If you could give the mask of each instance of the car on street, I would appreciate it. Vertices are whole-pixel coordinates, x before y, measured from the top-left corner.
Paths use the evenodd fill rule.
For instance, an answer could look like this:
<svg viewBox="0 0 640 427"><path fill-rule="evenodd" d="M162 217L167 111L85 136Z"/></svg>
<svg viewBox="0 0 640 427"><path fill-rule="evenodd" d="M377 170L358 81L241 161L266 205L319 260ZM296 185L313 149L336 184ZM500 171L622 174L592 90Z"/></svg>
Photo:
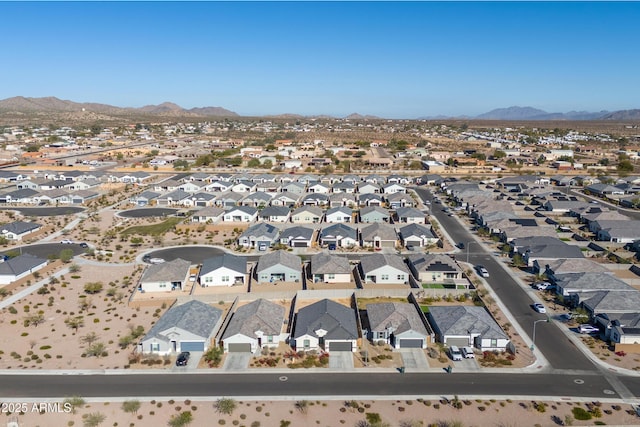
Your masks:
<svg viewBox="0 0 640 427"><path fill-rule="evenodd" d="M152 264L161 264L165 262L166 261L162 258L150 258L148 262Z"/></svg>
<svg viewBox="0 0 640 427"><path fill-rule="evenodd" d="M532 305L533 309L539 313L546 313L546 309L543 304L539 303L535 303Z"/></svg>
<svg viewBox="0 0 640 427"><path fill-rule="evenodd" d="M68 239L65 239L60 242L62 244L73 244L74 242L72 240Z"/></svg>
<svg viewBox="0 0 640 427"><path fill-rule="evenodd" d="M542 283L538 283L534 284L535 289L540 290L547 290L551 287L551 283L547 282L540 282Z"/></svg>
<svg viewBox="0 0 640 427"><path fill-rule="evenodd" d="M581 324L578 329L581 334L595 334L600 332L599 328L594 326L590 324Z"/></svg>
<svg viewBox="0 0 640 427"><path fill-rule="evenodd" d="M464 249L465 247L465 243L463 242L459 242L457 245L459 249Z"/></svg>
<svg viewBox="0 0 640 427"><path fill-rule="evenodd" d="M78 245L82 248L87 248L90 246L85 242L83 242Z"/></svg>
<svg viewBox="0 0 640 427"><path fill-rule="evenodd" d="M188 363L190 356L190 352L181 352L178 356L176 360L176 366L186 366Z"/></svg>
<svg viewBox="0 0 640 427"><path fill-rule="evenodd" d="M490 277L489 274L489 273L485 267L481 265L477 265L476 268L476 269L478 273L481 277L486 278Z"/></svg>
<svg viewBox="0 0 640 427"><path fill-rule="evenodd" d="M195 274L191 274L189 277L189 281L191 282L195 282L197 277L197 275Z"/></svg>
<svg viewBox="0 0 640 427"><path fill-rule="evenodd" d="M462 351L463 357L468 359L475 358L475 355L472 347L466 346L461 349Z"/></svg>

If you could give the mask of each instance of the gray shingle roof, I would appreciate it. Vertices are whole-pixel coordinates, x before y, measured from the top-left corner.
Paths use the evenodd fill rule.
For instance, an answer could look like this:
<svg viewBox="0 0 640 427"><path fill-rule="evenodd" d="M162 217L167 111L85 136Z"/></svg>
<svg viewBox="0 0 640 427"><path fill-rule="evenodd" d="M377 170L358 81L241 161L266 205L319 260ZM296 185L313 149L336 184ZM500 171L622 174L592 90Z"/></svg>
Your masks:
<svg viewBox="0 0 640 427"><path fill-rule="evenodd" d="M395 229L391 225L383 223L374 223L370 225L365 227L361 231L362 239L366 241L366 240L370 240L377 236L383 240L396 240L397 238Z"/></svg>
<svg viewBox="0 0 640 427"><path fill-rule="evenodd" d="M401 207L395 210L398 217L399 218L425 218L426 215L418 209L410 207Z"/></svg>
<svg viewBox="0 0 640 427"><path fill-rule="evenodd" d="M414 236L420 237L424 236L428 238L436 238L432 231L426 226L421 224L412 223L403 227L399 229L401 235L405 240L407 237Z"/></svg>
<svg viewBox="0 0 640 427"><path fill-rule="evenodd" d="M342 256L332 255L323 252L313 255L311 258L311 274L326 274L330 273L339 274L349 274L352 269L347 258Z"/></svg>
<svg viewBox="0 0 640 427"><path fill-rule="evenodd" d="M145 271L141 279L141 283L165 281L166 282L180 282L185 280L190 268L191 262L178 258L171 261L159 264L150 265Z"/></svg>
<svg viewBox="0 0 640 427"><path fill-rule="evenodd" d="M247 274L247 262L246 257L225 253L225 254L210 258L204 260L200 271L200 275L204 275L220 268L225 267L233 271L243 274Z"/></svg>
<svg viewBox="0 0 640 427"><path fill-rule="evenodd" d="M283 206L269 206L265 208L259 213L259 217L263 218L264 217L281 216L285 216L289 215L290 211L291 210L287 207Z"/></svg>
<svg viewBox="0 0 640 427"><path fill-rule="evenodd" d="M260 330L266 335L277 335L281 333L285 312L285 308L279 305L264 299L259 299L240 307L236 310L223 335L222 340L237 334L242 334L251 337L256 337L255 332Z"/></svg>
<svg viewBox="0 0 640 427"><path fill-rule="evenodd" d="M300 257L283 250L278 250L261 256L258 262L256 270L258 273L266 269L279 264L288 267L292 269L299 270L301 269L301 261Z"/></svg>
<svg viewBox="0 0 640 427"><path fill-rule="evenodd" d="M607 291L599 291L586 294L588 298L583 300L582 304L593 312L596 313L604 313L637 312L640 305L640 292L631 289L626 291L615 290Z"/></svg>
<svg viewBox="0 0 640 427"><path fill-rule="evenodd" d="M210 306L197 300L193 300L184 304L172 307L154 324L150 330L142 340L143 341L156 337L162 337L161 333L171 328L176 327L184 330L206 339L211 335L223 312L222 310Z"/></svg>
<svg viewBox="0 0 640 427"><path fill-rule="evenodd" d="M362 257L360 262L362 270L366 275L366 273L387 265L402 271L408 273L407 265L403 262L402 258L396 255L388 254L373 254L366 256Z"/></svg>
<svg viewBox="0 0 640 427"><path fill-rule="evenodd" d="M507 339L508 337L487 311L484 307L470 306L430 306L429 313L440 331L444 335L458 335L467 336L473 334L480 334L483 338L496 339Z"/></svg>
<svg viewBox="0 0 640 427"><path fill-rule="evenodd" d="M315 230L311 228L299 226L295 226L282 230L280 234L280 239L285 239L298 238L300 237L306 240L310 240L312 237Z"/></svg>
<svg viewBox="0 0 640 427"><path fill-rule="evenodd" d="M414 331L426 336L428 333L416 308L413 304L405 303L390 302L386 303L379 303L367 304L366 309L371 331L383 331L391 327L395 328L394 333L398 334L409 331Z"/></svg>
<svg viewBox="0 0 640 427"><path fill-rule="evenodd" d="M579 272L577 273L571 273L555 274L554 277L556 284L566 290L580 290L584 291L593 290L629 290L633 288L625 282L615 277L612 273L602 272Z"/></svg>
<svg viewBox="0 0 640 427"><path fill-rule="evenodd" d="M342 238L347 237L354 239L357 239L357 230L342 223L338 223L333 225L326 227L321 230L321 237L325 238L328 236L338 236Z"/></svg>
<svg viewBox="0 0 640 427"><path fill-rule="evenodd" d="M293 337L298 338L304 335L317 336L315 331L322 329L327 331L324 340L352 340L358 338L358 333L356 321L355 312L352 308L339 304L331 300L324 299L315 303L300 309L297 314Z"/></svg>
<svg viewBox="0 0 640 427"><path fill-rule="evenodd" d="M14 222L5 224L0 227L0 233L11 232L19 235L27 232L35 230L41 227L41 225L34 222L16 221Z"/></svg>
<svg viewBox="0 0 640 427"><path fill-rule="evenodd" d="M0 263L0 275L19 275L43 263L47 263L46 259L39 258L27 253L14 257L4 262Z"/></svg>
<svg viewBox="0 0 640 427"><path fill-rule="evenodd" d="M278 235L279 229L272 225L262 222L253 225L246 229L239 237L264 237L273 240Z"/></svg>

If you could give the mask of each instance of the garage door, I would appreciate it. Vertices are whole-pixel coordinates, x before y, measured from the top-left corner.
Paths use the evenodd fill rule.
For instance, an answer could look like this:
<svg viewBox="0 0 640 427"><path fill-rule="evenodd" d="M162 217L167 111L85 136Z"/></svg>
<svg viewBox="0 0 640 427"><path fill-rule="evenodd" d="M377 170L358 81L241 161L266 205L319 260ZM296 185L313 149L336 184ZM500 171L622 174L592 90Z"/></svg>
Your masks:
<svg viewBox="0 0 640 427"><path fill-rule="evenodd" d="M423 340L421 339L401 339L400 338L399 343L400 348L422 348L423 344Z"/></svg>
<svg viewBox="0 0 640 427"><path fill-rule="evenodd" d="M251 344L249 343L230 343L228 347L229 348L229 352L245 352L250 353L251 351Z"/></svg>
<svg viewBox="0 0 640 427"><path fill-rule="evenodd" d="M308 246L307 242L295 242L294 240L293 245L293 247L308 247Z"/></svg>
<svg viewBox="0 0 640 427"><path fill-rule="evenodd" d="M468 346L470 341L466 338L449 338L444 342L449 346L456 346L461 347Z"/></svg>
<svg viewBox="0 0 640 427"><path fill-rule="evenodd" d="M352 343L350 342L330 342L329 345L329 351L352 351Z"/></svg>
<svg viewBox="0 0 640 427"><path fill-rule="evenodd" d="M180 350L183 351L204 351L205 343L201 341L197 341L199 342L180 342Z"/></svg>

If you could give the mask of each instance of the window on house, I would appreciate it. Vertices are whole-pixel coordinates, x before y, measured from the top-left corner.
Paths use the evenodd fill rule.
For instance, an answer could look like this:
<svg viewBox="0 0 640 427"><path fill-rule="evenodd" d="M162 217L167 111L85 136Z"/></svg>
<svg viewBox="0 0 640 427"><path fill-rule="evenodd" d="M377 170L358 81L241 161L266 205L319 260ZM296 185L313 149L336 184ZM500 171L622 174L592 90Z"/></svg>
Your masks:
<svg viewBox="0 0 640 427"><path fill-rule="evenodd" d="M389 280L389 275L387 274L382 274L381 276L381 280Z"/></svg>
<svg viewBox="0 0 640 427"><path fill-rule="evenodd" d="M310 348L310 340L306 339L303 342L303 347L306 348Z"/></svg>
<svg viewBox="0 0 640 427"><path fill-rule="evenodd" d="M405 275L401 274L397 275L397 280L403 280L404 282L405 278Z"/></svg>
<svg viewBox="0 0 640 427"><path fill-rule="evenodd" d="M151 351L154 352L159 352L160 350L160 344L158 343L152 343L151 346Z"/></svg>
<svg viewBox="0 0 640 427"><path fill-rule="evenodd" d="M327 273L328 279L335 279L335 274L333 273L329 273L328 275Z"/></svg>
<svg viewBox="0 0 640 427"><path fill-rule="evenodd" d="M274 341L274 337L270 335L268 336L267 337L267 342L269 343L273 343Z"/></svg>
<svg viewBox="0 0 640 427"><path fill-rule="evenodd" d="M497 344L497 339L491 339L491 347L497 347L498 343Z"/></svg>
<svg viewBox="0 0 640 427"><path fill-rule="evenodd" d="M229 282L229 276L222 276L222 282Z"/></svg>

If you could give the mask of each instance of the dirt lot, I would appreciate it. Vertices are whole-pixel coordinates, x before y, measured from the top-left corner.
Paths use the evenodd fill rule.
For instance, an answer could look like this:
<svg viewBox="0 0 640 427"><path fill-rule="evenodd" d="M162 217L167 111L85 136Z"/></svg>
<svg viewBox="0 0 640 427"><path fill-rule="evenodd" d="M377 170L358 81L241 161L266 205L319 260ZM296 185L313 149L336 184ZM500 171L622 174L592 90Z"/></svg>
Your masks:
<svg viewBox="0 0 640 427"><path fill-rule="evenodd" d="M172 418L188 412L184 417L192 421L187 425L198 426L229 425L250 427L305 426L312 425L330 427L341 425L350 426L365 420L380 420L391 427L402 426L454 425L459 427L474 426L516 426L521 427L570 425L592 425L596 422L609 425L628 426L638 425L640 419L634 414L629 414L629 405L547 401L502 401L479 399L467 400L463 398L456 401L452 395L445 399L441 397L428 397L411 400L363 400L351 401L337 400L323 401L319 400L249 401L226 400L233 407L229 415L216 410L218 401L182 400L128 401L133 407L140 406L133 412L125 412L122 402L91 402L78 405L76 413L39 413L37 409L32 411L32 403L27 404L28 409L24 415L6 414L0 415L0 422L16 417L21 426L57 427L65 425L81 425L92 417L100 417L104 420L100 425L140 427L155 427L167 424ZM600 416L587 421L576 421L573 412L574 408L580 408Z"/></svg>

